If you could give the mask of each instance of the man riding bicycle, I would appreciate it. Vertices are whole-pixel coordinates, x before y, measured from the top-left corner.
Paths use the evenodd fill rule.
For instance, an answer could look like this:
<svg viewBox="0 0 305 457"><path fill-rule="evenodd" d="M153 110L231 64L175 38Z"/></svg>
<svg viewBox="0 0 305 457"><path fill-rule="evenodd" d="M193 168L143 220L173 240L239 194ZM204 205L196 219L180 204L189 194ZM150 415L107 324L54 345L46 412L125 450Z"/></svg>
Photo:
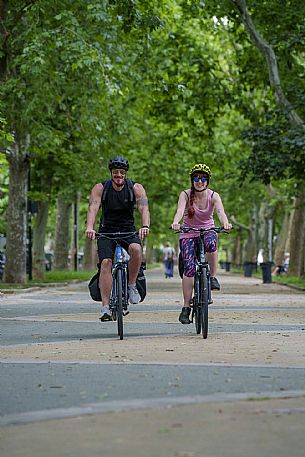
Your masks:
<svg viewBox="0 0 305 457"><path fill-rule="evenodd" d="M102 207L102 213L98 232L104 234L118 232L124 233L136 231L134 223L134 206L136 205L141 217L142 228L135 234L129 237L122 235L121 244L126 250L130 257L128 264L128 288L129 302L135 304L140 302L140 296L136 286L136 281L142 261L142 252L141 241L149 234L150 216L147 196L144 187L140 184L127 179L127 174L129 167L128 160L123 157L119 156L110 159L108 167L111 173L111 180L95 184L91 192L87 217L86 236L93 241L96 237L95 224L96 216L100 207ZM103 321L113 320L109 308L112 285L112 267L116 241L109 239L110 237L98 239L98 253L100 265L100 276L99 283L102 300L102 307L99 319Z"/></svg>

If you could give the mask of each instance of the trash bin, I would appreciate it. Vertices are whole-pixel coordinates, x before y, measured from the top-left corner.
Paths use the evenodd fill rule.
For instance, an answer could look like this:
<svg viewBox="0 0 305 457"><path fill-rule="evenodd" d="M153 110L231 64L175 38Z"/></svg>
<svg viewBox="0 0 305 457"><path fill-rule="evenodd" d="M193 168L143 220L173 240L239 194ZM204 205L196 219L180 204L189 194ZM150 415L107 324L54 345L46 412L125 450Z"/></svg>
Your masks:
<svg viewBox="0 0 305 457"><path fill-rule="evenodd" d="M244 262L244 276L246 277L250 277L252 276L253 268L253 263L251 262Z"/></svg>
<svg viewBox="0 0 305 457"><path fill-rule="evenodd" d="M260 265L262 269L262 273L263 283L272 283L272 268L273 262L264 262L260 264Z"/></svg>
<svg viewBox="0 0 305 457"><path fill-rule="evenodd" d="M224 261L220 261L219 264L220 264L220 268L224 270L225 268L225 262Z"/></svg>
<svg viewBox="0 0 305 457"><path fill-rule="evenodd" d="M225 262L225 271L229 272L230 270L231 262Z"/></svg>

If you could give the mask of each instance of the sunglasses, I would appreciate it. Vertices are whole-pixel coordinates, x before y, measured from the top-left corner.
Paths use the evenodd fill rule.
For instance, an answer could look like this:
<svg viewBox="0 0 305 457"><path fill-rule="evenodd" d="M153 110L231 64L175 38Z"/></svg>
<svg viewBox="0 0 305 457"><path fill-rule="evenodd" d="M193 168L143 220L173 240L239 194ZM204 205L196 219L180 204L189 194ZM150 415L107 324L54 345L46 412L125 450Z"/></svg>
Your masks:
<svg viewBox="0 0 305 457"><path fill-rule="evenodd" d="M204 177L194 177L193 180L195 183L198 183L200 179L202 183L204 183L208 181L208 179Z"/></svg>
<svg viewBox="0 0 305 457"><path fill-rule="evenodd" d="M127 174L127 171L122 169L113 169L112 171L112 175L115 176L121 175L124 176Z"/></svg>

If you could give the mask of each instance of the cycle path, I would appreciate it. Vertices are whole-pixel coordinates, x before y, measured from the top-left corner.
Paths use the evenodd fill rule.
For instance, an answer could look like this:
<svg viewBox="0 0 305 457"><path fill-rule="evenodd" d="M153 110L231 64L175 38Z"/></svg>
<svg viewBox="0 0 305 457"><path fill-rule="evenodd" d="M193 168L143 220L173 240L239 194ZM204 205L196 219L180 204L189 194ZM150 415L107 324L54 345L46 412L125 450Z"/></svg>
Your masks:
<svg viewBox="0 0 305 457"><path fill-rule="evenodd" d="M180 279L164 280L161 271L148 272L149 293L144 303L136 306L125 320L126 340L117 340L114 323L97 323L96 303L89 302L85 285L78 285L4 297L0 300L1 314L1 409L0 455L84 455L85 450L90 455L104 455L183 456L202 455L203 446L211 455L282 455L290 448L289 455L299 455L304 444L304 360L305 356L304 325L305 308L304 293L273 284L262 284L260 279L221 274L222 291L214 295L214 302L210 309L210 333L207 341L194 334L194 326L182 326L176 321L181 303ZM293 436L287 432L293 427ZM136 439L130 439L136 433Z"/></svg>

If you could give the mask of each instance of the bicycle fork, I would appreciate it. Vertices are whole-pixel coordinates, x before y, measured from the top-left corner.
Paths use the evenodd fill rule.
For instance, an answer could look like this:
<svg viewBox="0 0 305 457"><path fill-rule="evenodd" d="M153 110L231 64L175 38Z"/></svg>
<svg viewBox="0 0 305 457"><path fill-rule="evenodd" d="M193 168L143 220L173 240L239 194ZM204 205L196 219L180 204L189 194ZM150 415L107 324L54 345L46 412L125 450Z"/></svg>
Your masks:
<svg viewBox="0 0 305 457"><path fill-rule="evenodd" d="M120 274L122 275L122 281L123 303L123 309L127 309L128 300L127 281L127 268L125 265L119 264L115 264L112 270L112 289L110 301L110 308L111 310L115 310L117 305L116 301L117 293L118 295L117 284L117 275Z"/></svg>

